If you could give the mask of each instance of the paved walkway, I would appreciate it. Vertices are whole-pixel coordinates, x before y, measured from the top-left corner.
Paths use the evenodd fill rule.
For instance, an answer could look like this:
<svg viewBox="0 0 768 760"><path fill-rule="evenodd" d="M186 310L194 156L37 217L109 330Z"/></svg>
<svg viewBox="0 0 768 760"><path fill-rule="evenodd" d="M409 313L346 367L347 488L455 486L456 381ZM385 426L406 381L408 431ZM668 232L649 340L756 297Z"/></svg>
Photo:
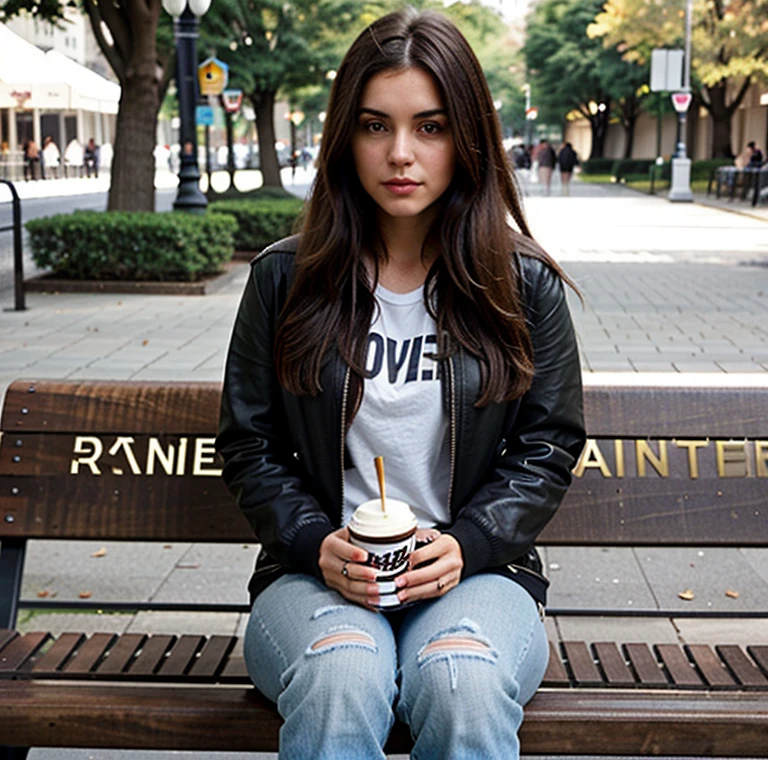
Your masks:
<svg viewBox="0 0 768 760"><path fill-rule="evenodd" d="M542 196L538 187L528 187L526 210L533 232L575 280L585 301L583 307L573 295L571 301L586 378L614 371L643 382L651 378L680 383L768 383L768 220L697 204L676 204L619 187L575 185L571 197ZM16 377L220 380L230 328L247 270L244 265L230 275L218 293L204 297L28 294L26 312L0 312L0 393ZM733 610L768 609L768 550L549 548L544 556L553 584L550 601L555 607ZM106 544L106 556L92 557L101 546L79 542L32 542L22 594L30 599L45 590L61 599L76 598L81 591L90 591L96 600L118 599L127 591L154 600L243 601L255 548L188 545ZM547 621L553 638L593 638L597 635L636 640L735 643L767 641L765 620L741 621L737 627L682 618L602 620L571 617ZM21 615L22 628L201 632L242 632L243 619L237 615L142 613L138 615L44 616L27 613ZM35 751L35 760L97 756ZM696 590L695 602L683 602L676 594L687 587ZM724 596L727 589L740 591L738 600Z"/></svg>

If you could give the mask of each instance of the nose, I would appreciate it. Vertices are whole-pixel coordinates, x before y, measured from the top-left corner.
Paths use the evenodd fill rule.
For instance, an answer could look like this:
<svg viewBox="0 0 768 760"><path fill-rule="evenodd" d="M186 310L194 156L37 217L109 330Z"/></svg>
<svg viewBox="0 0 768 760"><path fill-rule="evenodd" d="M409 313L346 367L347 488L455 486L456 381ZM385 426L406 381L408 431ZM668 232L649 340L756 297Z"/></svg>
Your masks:
<svg viewBox="0 0 768 760"><path fill-rule="evenodd" d="M397 130L394 134L390 145L389 158L390 163L396 166L406 166L412 163L414 159L412 140L412 136L408 130Z"/></svg>

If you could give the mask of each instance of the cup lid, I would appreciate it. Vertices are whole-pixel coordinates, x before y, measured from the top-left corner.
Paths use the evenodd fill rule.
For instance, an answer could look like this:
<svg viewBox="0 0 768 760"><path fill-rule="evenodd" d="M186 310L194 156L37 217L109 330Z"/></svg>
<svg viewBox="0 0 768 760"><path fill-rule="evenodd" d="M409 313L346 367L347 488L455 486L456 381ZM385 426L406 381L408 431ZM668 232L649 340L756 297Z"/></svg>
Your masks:
<svg viewBox="0 0 768 760"><path fill-rule="evenodd" d="M357 507L350 522L350 528L359 534L379 537L400 534L416 527L417 521L408 504L399 500L386 498L384 511L381 506L381 500L377 498L366 502Z"/></svg>

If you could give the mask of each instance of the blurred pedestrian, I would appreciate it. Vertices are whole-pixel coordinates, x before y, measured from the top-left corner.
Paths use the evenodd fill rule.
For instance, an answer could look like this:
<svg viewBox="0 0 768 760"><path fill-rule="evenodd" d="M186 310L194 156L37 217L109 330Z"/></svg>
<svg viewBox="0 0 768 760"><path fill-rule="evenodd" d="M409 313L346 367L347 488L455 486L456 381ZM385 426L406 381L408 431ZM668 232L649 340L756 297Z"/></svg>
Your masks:
<svg viewBox="0 0 768 760"><path fill-rule="evenodd" d="M45 168L45 172L48 178L57 178L61 159L61 153L53 139L50 135L45 138L43 148L43 161Z"/></svg>
<svg viewBox="0 0 768 760"><path fill-rule="evenodd" d="M84 150L84 158L87 177L91 177L91 172L93 172L95 178L98 178L100 153L99 148L96 144L94 138L90 138Z"/></svg>
<svg viewBox="0 0 768 760"><path fill-rule="evenodd" d="M756 145L755 141L750 141L747 146L750 150L750 155L747 167L753 169L761 167L765 159L762 150Z"/></svg>
<svg viewBox="0 0 768 760"><path fill-rule="evenodd" d="M76 137L70 141L65 150L64 157L64 170L65 176L81 177L83 173L84 161L84 148Z"/></svg>
<svg viewBox="0 0 768 760"><path fill-rule="evenodd" d="M570 186L572 174L574 169L578 164L578 157L570 142L566 142L560 151L557 157L557 163L560 169L561 187L561 191L562 195L566 196L570 195Z"/></svg>
<svg viewBox="0 0 768 760"><path fill-rule="evenodd" d="M6 179L10 179L10 170L9 166L10 160L10 149L7 141L3 141L0 145L0 177Z"/></svg>
<svg viewBox="0 0 768 760"><path fill-rule="evenodd" d="M540 182L544 185L546 195L550 195L552 174L557 161L557 157L555 152L548 140L542 139L539 144L536 155L538 163L538 174Z"/></svg>
<svg viewBox="0 0 768 760"><path fill-rule="evenodd" d="M40 160L40 151L38 146L32 138L25 141L23 148L24 172L24 178L26 182L30 179L35 179L38 172L42 175L42 170Z"/></svg>

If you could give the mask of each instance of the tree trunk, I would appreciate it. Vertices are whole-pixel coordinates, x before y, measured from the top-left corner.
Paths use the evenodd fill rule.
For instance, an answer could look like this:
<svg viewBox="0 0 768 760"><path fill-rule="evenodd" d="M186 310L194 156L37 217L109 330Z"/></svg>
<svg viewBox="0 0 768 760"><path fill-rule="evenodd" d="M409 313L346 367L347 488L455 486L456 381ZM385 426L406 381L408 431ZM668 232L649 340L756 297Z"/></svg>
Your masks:
<svg viewBox="0 0 768 760"><path fill-rule="evenodd" d="M607 132L609 108L606 108L606 110L590 116L590 123L592 140L590 158L602 158L604 154L604 149Z"/></svg>
<svg viewBox="0 0 768 760"><path fill-rule="evenodd" d="M122 88L117 119L108 203L108 210L137 211L155 211L155 192L154 181L155 167L154 150L155 146L157 117L160 106L160 82L157 76L157 55L156 46L157 18L155 14L147 14L139 34L135 35L133 54L121 84Z"/></svg>
<svg viewBox="0 0 768 760"><path fill-rule="evenodd" d="M722 81L716 86L706 88L709 99L709 109L713 122L712 158L734 158L731 144L731 125L732 111L726 104L726 82Z"/></svg>
<svg viewBox="0 0 768 760"><path fill-rule="evenodd" d="M259 144L260 164L264 186L282 187L279 165L275 147L274 108L275 92L261 92L252 94L250 98L255 111Z"/></svg>
<svg viewBox="0 0 768 760"><path fill-rule="evenodd" d="M622 158L628 159L632 158L635 131L636 119L634 118L629 120L624 124L625 136L624 154Z"/></svg>

